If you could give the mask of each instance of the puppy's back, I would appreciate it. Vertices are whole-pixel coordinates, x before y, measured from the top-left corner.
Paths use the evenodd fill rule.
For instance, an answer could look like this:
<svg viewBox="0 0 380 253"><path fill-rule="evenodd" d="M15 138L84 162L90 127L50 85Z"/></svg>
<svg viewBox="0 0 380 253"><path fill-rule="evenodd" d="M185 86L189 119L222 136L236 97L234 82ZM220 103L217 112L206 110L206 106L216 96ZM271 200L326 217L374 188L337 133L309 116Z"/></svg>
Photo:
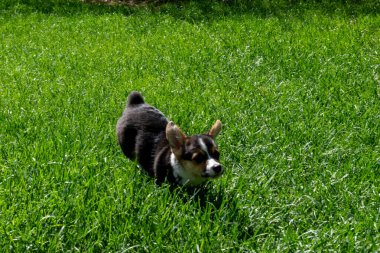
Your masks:
<svg viewBox="0 0 380 253"><path fill-rule="evenodd" d="M131 127L149 132L156 133L164 131L168 122L165 116L159 110L152 106L148 104L146 104L141 94L134 91L128 96L127 105L125 109L121 118L119 119L118 126L122 127Z"/></svg>
<svg viewBox="0 0 380 253"><path fill-rule="evenodd" d="M133 92L128 96L127 105L122 116L118 121L116 130L117 134L118 142L124 154L131 159L137 158L142 166L149 172L151 171L151 162L152 158L150 156L153 154L158 143L161 139L165 138L165 129L168 122L165 116L157 109L145 103L143 98L139 92Z"/></svg>

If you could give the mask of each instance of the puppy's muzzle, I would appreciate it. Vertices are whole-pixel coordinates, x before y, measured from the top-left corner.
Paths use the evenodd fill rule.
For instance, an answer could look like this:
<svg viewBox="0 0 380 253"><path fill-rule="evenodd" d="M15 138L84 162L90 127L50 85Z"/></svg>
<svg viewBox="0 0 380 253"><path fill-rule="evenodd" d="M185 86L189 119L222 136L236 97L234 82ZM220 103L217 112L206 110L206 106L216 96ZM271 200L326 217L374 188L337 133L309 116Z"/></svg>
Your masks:
<svg viewBox="0 0 380 253"><path fill-rule="evenodd" d="M216 178L222 175L224 171L222 165L218 163L214 163L210 165L212 166L207 166L205 171L202 175L202 177L207 177Z"/></svg>

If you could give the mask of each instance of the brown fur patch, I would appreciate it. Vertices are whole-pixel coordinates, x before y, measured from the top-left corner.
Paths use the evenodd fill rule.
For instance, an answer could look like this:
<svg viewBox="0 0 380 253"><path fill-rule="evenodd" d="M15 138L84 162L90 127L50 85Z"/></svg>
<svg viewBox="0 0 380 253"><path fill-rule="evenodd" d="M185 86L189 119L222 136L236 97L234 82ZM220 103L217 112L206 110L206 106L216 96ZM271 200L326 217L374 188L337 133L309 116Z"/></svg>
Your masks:
<svg viewBox="0 0 380 253"><path fill-rule="evenodd" d="M205 170L206 166L206 162L201 163L199 164L193 161L185 160L181 160L179 161L181 165L185 170L191 174L196 177L202 177L202 174Z"/></svg>

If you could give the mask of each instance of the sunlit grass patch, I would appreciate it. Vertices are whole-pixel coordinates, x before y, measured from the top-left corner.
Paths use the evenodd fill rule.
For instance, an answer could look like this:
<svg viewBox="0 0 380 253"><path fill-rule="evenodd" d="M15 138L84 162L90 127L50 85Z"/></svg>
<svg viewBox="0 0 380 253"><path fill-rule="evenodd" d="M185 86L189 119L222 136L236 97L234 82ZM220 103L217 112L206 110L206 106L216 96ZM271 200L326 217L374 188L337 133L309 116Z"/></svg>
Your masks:
<svg viewBox="0 0 380 253"><path fill-rule="evenodd" d="M0 251L140 251L145 252L294 251L375 251L379 249L379 177L380 161L379 124L380 120L379 53L380 21L375 3L373 10L360 4L316 4L295 3L291 5L245 9L236 4L188 2L134 8L123 6L94 6L77 2L61 6L48 1L41 5L28 1L8 2L0 12L0 236ZM223 130L218 139L226 175L200 189L172 189L167 185L159 187L122 154L116 143L115 124L124 107L127 94L133 90L141 90L147 102L157 107L189 134L205 132L218 117L223 123Z"/></svg>

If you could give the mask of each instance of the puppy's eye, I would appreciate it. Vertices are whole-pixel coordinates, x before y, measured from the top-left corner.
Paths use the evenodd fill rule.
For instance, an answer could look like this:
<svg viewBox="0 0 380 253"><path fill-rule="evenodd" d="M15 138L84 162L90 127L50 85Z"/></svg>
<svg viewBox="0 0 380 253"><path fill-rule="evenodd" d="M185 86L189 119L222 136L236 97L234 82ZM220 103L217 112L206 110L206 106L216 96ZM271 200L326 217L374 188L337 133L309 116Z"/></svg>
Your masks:
<svg viewBox="0 0 380 253"><path fill-rule="evenodd" d="M206 160L206 156L200 153L197 153L193 155L192 160L196 162L197 163L201 163L205 161Z"/></svg>
<svg viewBox="0 0 380 253"><path fill-rule="evenodd" d="M218 160L219 160L220 153L216 150L212 153L212 157Z"/></svg>

